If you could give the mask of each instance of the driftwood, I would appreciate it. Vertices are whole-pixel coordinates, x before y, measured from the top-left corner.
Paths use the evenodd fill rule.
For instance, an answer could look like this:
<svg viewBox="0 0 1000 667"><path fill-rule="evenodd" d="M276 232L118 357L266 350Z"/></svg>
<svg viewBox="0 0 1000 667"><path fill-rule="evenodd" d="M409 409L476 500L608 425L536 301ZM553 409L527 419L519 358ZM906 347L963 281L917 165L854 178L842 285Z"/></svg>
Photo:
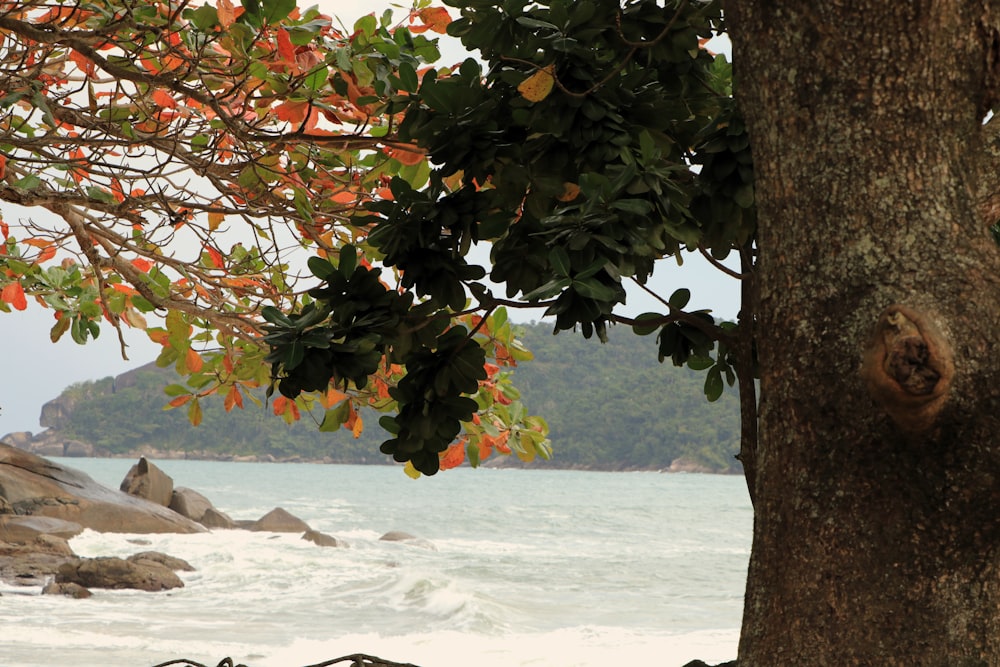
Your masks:
<svg viewBox="0 0 1000 667"><path fill-rule="evenodd" d="M346 667L419 667L410 663L399 663L364 654L353 654L303 667L330 667L334 665L342 665ZM208 667L207 665L188 659L179 659L156 664L152 667L169 667L173 666L184 667ZM249 667L242 664L234 664L231 658L227 657L220 661L216 667Z"/></svg>

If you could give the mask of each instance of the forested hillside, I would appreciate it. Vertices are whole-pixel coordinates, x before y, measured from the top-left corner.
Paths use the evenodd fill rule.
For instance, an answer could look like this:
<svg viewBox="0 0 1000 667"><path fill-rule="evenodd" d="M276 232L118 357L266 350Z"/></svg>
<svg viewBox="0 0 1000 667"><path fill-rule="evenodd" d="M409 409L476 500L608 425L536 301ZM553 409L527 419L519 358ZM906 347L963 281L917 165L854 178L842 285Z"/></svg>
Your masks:
<svg viewBox="0 0 1000 667"><path fill-rule="evenodd" d="M537 358L514 369L515 379L529 412L544 416L550 424L554 459L536 465L606 469L664 469L681 457L720 472L740 465L732 457L738 450L739 422L736 392L728 390L716 404L707 403L702 392L702 380L695 373L656 362L655 337L639 338L624 328L610 330L610 343L604 344L566 332L554 337L548 324L525 325L521 338ZM162 390L171 372L148 366L127 375L74 385L64 391L57 403L63 406L58 428L62 436L87 442L110 454L126 454L146 446L162 451L171 450L209 454L312 459L349 463L383 462L377 446L385 437L374 414L364 415L366 428L358 440L348 432L320 433L309 415L291 426L248 401L246 409L225 413L221 400L205 402L203 421L200 427L191 427L183 410L163 410L167 400Z"/></svg>

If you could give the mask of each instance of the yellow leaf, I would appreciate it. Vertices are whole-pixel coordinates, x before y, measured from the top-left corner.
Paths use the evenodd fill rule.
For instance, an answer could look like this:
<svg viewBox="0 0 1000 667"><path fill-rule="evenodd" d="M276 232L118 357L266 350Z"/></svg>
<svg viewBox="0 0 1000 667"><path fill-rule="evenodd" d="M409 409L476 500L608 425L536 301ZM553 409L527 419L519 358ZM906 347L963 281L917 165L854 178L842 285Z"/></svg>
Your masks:
<svg viewBox="0 0 1000 667"><path fill-rule="evenodd" d="M208 217L209 227L210 231L215 231L220 225L223 221L225 217L223 213L217 212L209 212Z"/></svg>
<svg viewBox="0 0 1000 667"><path fill-rule="evenodd" d="M404 473L408 476L413 479L418 479L422 474L413 466L412 461L408 461L405 465L403 469Z"/></svg>
<svg viewBox="0 0 1000 667"><path fill-rule="evenodd" d="M524 80L518 87L518 92L526 99L531 102L538 102L546 98L551 92L555 83L554 74L554 65L550 65L537 71L531 76Z"/></svg>

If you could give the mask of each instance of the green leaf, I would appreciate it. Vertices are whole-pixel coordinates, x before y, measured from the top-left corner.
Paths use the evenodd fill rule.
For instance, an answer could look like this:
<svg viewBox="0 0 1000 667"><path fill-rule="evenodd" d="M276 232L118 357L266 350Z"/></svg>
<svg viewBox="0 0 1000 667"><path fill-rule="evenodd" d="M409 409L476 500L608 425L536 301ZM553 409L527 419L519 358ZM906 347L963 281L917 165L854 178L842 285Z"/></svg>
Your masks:
<svg viewBox="0 0 1000 667"><path fill-rule="evenodd" d="M690 290L686 288L680 288L673 293L669 298L668 301L672 309L681 310L689 303L691 296Z"/></svg>
<svg viewBox="0 0 1000 667"><path fill-rule="evenodd" d="M23 190L33 190L39 187L42 182L38 175L30 174L13 183L13 187Z"/></svg>
<svg viewBox="0 0 1000 667"><path fill-rule="evenodd" d="M270 24L277 23L285 19L296 7L296 0L262 0L262 17Z"/></svg>
<svg viewBox="0 0 1000 667"><path fill-rule="evenodd" d="M634 333L641 336L649 335L658 329L664 316L663 314L654 312L647 312L639 315L635 318L635 322L632 327Z"/></svg>
<svg viewBox="0 0 1000 667"><path fill-rule="evenodd" d="M561 245L552 248L549 254L549 262L552 267L553 272L556 276L567 277L570 275L571 267L571 262L567 250Z"/></svg>
<svg viewBox="0 0 1000 667"><path fill-rule="evenodd" d="M724 383L719 365L715 365L708 371L705 382L704 389L705 394L708 401L713 402L717 400L722 396L724 389Z"/></svg>

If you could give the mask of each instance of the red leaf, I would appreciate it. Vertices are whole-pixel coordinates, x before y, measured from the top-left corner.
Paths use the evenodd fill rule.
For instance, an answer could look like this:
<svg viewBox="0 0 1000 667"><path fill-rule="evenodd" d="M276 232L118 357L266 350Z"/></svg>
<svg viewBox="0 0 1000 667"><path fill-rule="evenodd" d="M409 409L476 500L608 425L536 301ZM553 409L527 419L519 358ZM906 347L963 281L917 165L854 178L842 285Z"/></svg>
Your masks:
<svg viewBox="0 0 1000 667"><path fill-rule="evenodd" d="M23 289L20 283L14 282L4 287L0 295L0 299L9 304L17 310L25 310L27 307L27 300Z"/></svg>
<svg viewBox="0 0 1000 667"><path fill-rule="evenodd" d="M294 47L291 42L289 33L283 29L279 29L277 32L277 46L279 54L283 60L288 61L289 64L296 64Z"/></svg>
<svg viewBox="0 0 1000 667"><path fill-rule="evenodd" d="M221 254L218 250L211 246L206 246L206 249L209 255L211 261L214 267L219 269L223 269L225 267L223 258Z"/></svg>

